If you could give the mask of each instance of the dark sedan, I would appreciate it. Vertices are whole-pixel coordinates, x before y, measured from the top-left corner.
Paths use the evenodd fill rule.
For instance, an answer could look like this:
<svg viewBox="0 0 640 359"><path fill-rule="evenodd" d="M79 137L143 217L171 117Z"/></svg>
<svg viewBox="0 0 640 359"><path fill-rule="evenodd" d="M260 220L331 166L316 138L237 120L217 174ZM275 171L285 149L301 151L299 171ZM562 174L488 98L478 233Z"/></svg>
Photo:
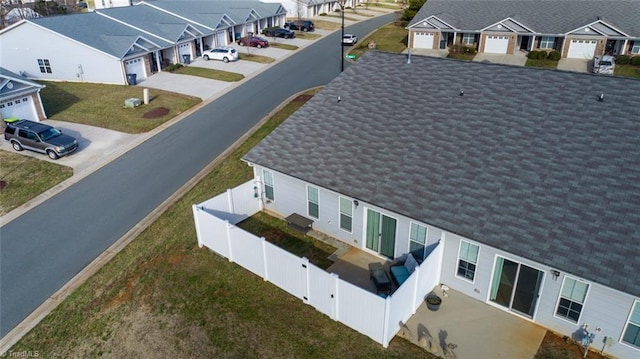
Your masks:
<svg viewBox="0 0 640 359"><path fill-rule="evenodd" d="M245 37L239 40L239 44L242 46L248 46L260 48L269 46L269 44L267 40L263 38L254 36L248 36L250 37Z"/></svg>
<svg viewBox="0 0 640 359"><path fill-rule="evenodd" d="M295 38L295 32L287 29L279 28L272 28L270 29L266 29L264 33L266 36L273 37L287 38L290 39Z"/></svg>

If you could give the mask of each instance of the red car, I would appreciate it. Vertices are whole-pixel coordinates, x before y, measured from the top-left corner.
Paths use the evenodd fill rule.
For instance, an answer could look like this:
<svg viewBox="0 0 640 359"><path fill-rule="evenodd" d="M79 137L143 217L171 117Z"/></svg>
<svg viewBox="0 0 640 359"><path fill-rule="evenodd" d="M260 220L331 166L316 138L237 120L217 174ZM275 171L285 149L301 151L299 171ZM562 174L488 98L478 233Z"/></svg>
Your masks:
<svg viewBox="0 0 640 359"><path fill-rule="evenodd" d="M251 37L245 37L239 40L239 45L244 46L248 46L260 48L269 46L268 40L267 40L263 38L254 36L249 36Z"/></svg>

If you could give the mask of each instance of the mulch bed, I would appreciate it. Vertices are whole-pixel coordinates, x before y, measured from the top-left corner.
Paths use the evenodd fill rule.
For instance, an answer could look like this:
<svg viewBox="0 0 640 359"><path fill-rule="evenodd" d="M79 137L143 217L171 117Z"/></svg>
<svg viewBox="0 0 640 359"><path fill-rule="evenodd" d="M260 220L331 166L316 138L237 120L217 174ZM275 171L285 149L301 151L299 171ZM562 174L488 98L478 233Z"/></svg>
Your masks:
<svg viewBox="0 0 640 359"><path fill-rule="evenodd" d="M169 109L162 107L158 107L160 108L155 108L143 114L143 118L151 119L152 118L157 118L162 117L168 114L170 111Z"/></svg>
<svg viewBox="0 0 640 359"><path fill-rule="evenodd" d="M304 94L296 97L293 101L296 102L305 102L312 98L314 96L312 95Z"/></svg>
<svg viewBox="0 0 640 359"><path fill-rule="evenodd" d="M568 338L559 335L548 330L539 349L534 358L535 359L580 359L584 358L584 348L578 343ZM604 356L599 352L602 347L592 346L588 352L586 358L589 359L608 359L612 357L606 356L606 347Z"/></svg>

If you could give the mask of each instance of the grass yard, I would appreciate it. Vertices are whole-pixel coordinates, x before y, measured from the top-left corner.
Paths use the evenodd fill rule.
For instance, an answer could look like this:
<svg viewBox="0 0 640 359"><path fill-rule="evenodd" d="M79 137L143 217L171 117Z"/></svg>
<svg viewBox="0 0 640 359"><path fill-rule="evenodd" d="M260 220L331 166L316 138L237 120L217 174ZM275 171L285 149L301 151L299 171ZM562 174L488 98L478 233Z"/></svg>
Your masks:
<svg viewBox="0 0 640 359"><path fill-rule="evenodd" d="M325 270L334 263L327 258L337 249L332 246L323 242L314 239L289 228L284 220L260 212L238 224L238 226L248 232L260 237L264 237L267 241L300 257L307 257L311 263Z"/></svg>
<svg viewBox="0 0 640 359"><path fill-rule="evenodd" d="M265 64L274 62L275 60L274 58L258 55L256 55L252 52L256 50L250 49L252 50L245 50L241 54L239 50L239 59L242 60L251 61ZM246 53L246 51L250 51L250 53Z"/></svg>
<svg viewBox="0 0 640 359"><path fill-rule="evenodd" d="M301 97L286 106L253 134L139 236L75 291L57 308L12 348L12 352L37 351L41 357L88 358L98 357L119 358L174 358L178 357L217 358L434 358L423 350L403 339L395 338L386 349L366 337L318 312L298 299L225 259L197 246L191 206L248 180L252 177L252 170L239 158L305 102L306 97Z"/></svg>
<svg viewBox="0 0 640 359"><path fill-rule="evenodd" d="M270 47L282 49L287 50L297 50L298 48L298 46L288 44L278 43L278 39L273 39L272 37L272 39L269 43Z"/></svg>
<svg viewBox="0 0 640 359"><path fill-rule="evenodd" d="M41 82L47 86L40 91L44 107L50 119L90 125L128 133L145 133L170 120L201 102L199 98L154 89L150 90L151 102L147 105L143 105L136 108L124 108L124 100L134 97L143 99L143 88L133 86L62 82ZM144 118L144 114L160 108L169 109L167 113L158 117Z"/></svg>
<svg viewBox="0 0 640 359"><path fill-rule="evenodd" d="M546 59L531 59L527 58L525 65L527 67L551 68L553 69L557 68L558 62L559 61L555 61Z"/></svg>
<svg viewBox="0 0 640 359"><path fill-rule="evenodd" d="M49 162L17 153L5 151L0 151L0 215L4 215L23 204L50 189L73 175L72 168ZM3 142L3 146L10 148L9 142Z"/></svg>
<svg viewBox="0 0 640 359"><path fill-rule="evenodd" d="M319 29L328 30L336 30L341 28L341 23L339 22L327 21L314 19L313 21L315 26L315 28ZM296 31L296 36L298 33L298 31Z"/></svg>
<svg viewBox="0 0 640 359"><path fill-rule="evenodd" d="M295 31L296 35L296 38L300 39L309 40L314 40L320 38L322 35L309 32Z"/></svg>
<svg viewBox="0 0 640 359"><path fill-rule="evenodd" d="M623 65L618 64L617 63L614 71L614 75L617 76L623 76L627 77L640 78L640 66L627 65Z"/></svg>
<svg viewBox="0 0 640 359"><path fill-rule="evenodd" d="M228 82L235 82L240 81L244 79L244 75L237 73L205 68L193 66L182 66L172 71L172 73L184 75L188 75L195 76Z"/></svg>
<svg viewBox="0 0 640 359"><path fill-rule="evenodd" d="M408 31L402 27L398 26L393 24L388 24L382 27L373 33L369 37L359 40L357 45L348 52L352 54L356 55L356 59L360 57L369 50L368 45L371 40L375 41L377 50L396 53L400 53L407 48L407 41Z"/></svg>

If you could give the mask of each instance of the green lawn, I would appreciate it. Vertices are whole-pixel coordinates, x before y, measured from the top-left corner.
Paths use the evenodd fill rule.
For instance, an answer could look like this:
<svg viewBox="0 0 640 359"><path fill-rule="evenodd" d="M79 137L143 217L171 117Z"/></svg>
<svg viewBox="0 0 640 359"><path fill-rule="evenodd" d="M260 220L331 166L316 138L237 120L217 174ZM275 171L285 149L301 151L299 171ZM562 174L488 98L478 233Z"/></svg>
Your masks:
<svg viewBox="0 0 640 359"><path fill-rule="evenodd" d="M182 66L171 72L176 74L196 76L206 78L222 81L229 82L235 82L240 81L244 79L244 75L237 73L205 68L193 66Z"/></svg>
<svg viewBox="0 0 640 359"><path fill-rule="evenodd" d="M279 40L277 39L275 40L271 40L269 44L271 48L272 47L287 50L294 50L298 49L298 47L294 45L280 43L276 42Z"/></svg>
<svg viewBox="0 0 640 359"><path fill-rule="evenodd" d="M257 55L252 52L256 50L250 50L249 49L250 53L246 53L246 49L245 52L239 53L239 58L240 60L251 61L265 64L274 62L275 60L274 58L258 55Z"/></svg>
<svg viewBox="0 0 640 359"><path fill-rule="evenodd" d="M362 56L365 52L369 50L368 45L371 40L375 41L377 50L389 52L400 53L407 48L407 30L402 27L391 24L387 24L373 33L368 37L364 39L359 39L358 44L348 52L352 54L356 55L356 59Z"/></svg>
<svg viewBox="0 0 640 359"><path fill-rule="evenodd" d="M555 61L544 59L529 59L529 57L526 61L525 66L530 67L549 68L553 68L553 69L557 68L558 62L559 61Z"/></svg>
<svg viewBox="0 0 640 359"><path fill-rule="evenodd" d="M304 97L287 105L246 140L114 258L75 291L57 308L12 348L13 352L37 350L42 358L57 357L91 358L103 356L115 358L134 357L170 358L178 357L233 358L433 358L422 349L396 337L386 349L368 338L318 312L298 299L214 253L197 247L191 205L205 200L252 178L252 170L239 158L305 102Z"/></svg>
<svg viewBox="0 0 640 359"><path fill-rule="evenodd" d="M55 186L73 175L72 168L49 162L44 160L22 155L18 153L4 151L0 151L0 181L3 181L0 192L0 215L4 215ZM3 146L11 147L8 142L4 142ZM42 155L44 159L47 155Z"/></svg>
<svg viewBox="0 0 640 359"><path fill-rule="evenodd" d="M44 107L50 119L90 125L128 133L143 133L153 129L191 108L202 101L198 98L150 88L151 103L134 108L124 108L124 100L133 97L143 99L143 88L134 86L62 82L42 82L46 87L40 91ZM144 115L152 110L163 108L170 110L165 115L153 118L145 118Z"/></svg>
<svg viewBox="0 0 640 359"><path fill-rule="evenodd" d="M617 63L614 71L614 75L617 76L622 76L629 77L640 78L640 66L627 65L623 65L618 64Z"/></svg>

